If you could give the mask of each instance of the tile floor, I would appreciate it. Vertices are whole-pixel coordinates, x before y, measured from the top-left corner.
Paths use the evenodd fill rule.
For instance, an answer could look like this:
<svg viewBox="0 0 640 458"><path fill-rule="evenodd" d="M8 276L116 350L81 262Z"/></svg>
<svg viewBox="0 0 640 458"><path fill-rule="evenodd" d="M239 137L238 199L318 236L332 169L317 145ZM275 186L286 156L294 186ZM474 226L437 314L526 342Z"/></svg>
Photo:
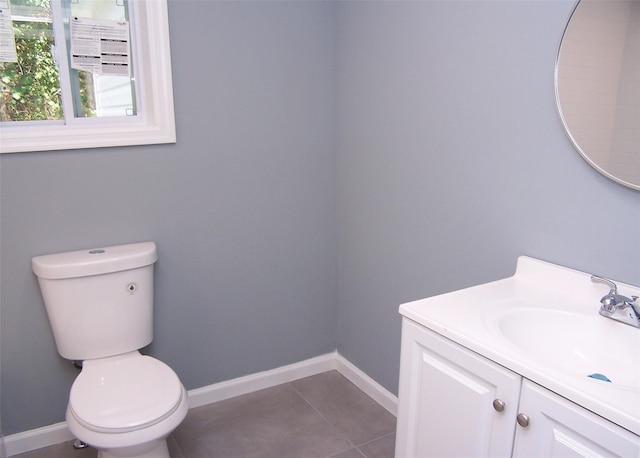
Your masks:
<svg viewBox="0 0 640 458"><path fill-rule="evenodd" d="M394 454L396 418L388 412L335 370L190 410L185 420L167 440L172 458L245 457L268 458L392 458ZM14 456L21 458L94 458L98 455L94 449L73 450L70 443L64 443Z"/></svg>

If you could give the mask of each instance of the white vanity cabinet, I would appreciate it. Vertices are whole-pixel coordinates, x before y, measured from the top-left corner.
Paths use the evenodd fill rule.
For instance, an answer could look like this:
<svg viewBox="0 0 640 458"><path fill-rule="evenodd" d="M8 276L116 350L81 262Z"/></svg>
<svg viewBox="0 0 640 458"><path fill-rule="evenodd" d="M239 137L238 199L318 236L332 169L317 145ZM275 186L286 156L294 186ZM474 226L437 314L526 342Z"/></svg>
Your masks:
<svg viewBox="0 0 640 458"><path fill-rule="evenodd" d="M415 457L470 457L483 456L495 458L511 456L520 387L522 377L404 318L403 322L399 398L396 440L396 458ZM503 403L503 412L497 412L492 405L496 399Z"/></svg>
<svg viewBox="0 0 640 458"><path fill-rule="evenodd" d="M640 438L632 433L524 378L518 374L408 319L403 317L401 366L396 444L396 458L459 457L562 457L607 456L640 457ZM519 426L518 421L524 423L528 426Z"/></svg>
<svg viewBox="0 0 640 458"><path fill-rule="evenodd" d="M630 432L560 396L524 378L519 410L530 419L528 427L517 427L513 457L604 457L611 456L640 458L640 438Z"/></svg>

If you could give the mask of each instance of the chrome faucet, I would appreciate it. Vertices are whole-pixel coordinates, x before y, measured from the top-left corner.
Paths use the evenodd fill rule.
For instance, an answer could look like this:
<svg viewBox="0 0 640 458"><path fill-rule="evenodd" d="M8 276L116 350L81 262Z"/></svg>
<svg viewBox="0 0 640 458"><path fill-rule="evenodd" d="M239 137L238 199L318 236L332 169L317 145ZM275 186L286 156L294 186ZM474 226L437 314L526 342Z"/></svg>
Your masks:
<svg viewBox="0 0 640 458"><path fill-rule="evenodd" d="M601 305L599 313L603 316L635 327L640 328L640 298L637 296L626 297L617 293L617 286L613 281L593 274L591 277L592 282L606 284L610 289L609 293L602 297L600 301Z"/></svg>

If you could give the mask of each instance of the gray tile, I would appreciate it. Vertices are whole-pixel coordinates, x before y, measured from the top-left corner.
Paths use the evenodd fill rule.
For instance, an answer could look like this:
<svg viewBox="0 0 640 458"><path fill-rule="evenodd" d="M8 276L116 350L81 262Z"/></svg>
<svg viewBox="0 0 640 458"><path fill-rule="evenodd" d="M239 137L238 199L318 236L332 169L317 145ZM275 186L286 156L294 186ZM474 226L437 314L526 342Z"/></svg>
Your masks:
<svg viewBox="0 0 640 458"><path fill-rule="evenodd" d="M327 457L353 447L342 435L300 397L288 383L231 399L192 409L173 435L180 449L186 458L227 457L307 457Z"/></svg>
<svg viewBox="0 0 640 458"><path fill-rule="evenodd" d="M335 370L323 373L291 382L291 384L302 396L308 402L315 408L350 441L355 445L362 444L395 432L396 418Z"/></svg>
<svg viewBox="0 0 640 458"><path fill-rule="evenodd" d="M358 448L366 458L393 458L395 453L395 433L393 433L360 446Z"/></svg>
<svg viewBox="0 0 640 458"><path fill-rule="evenodd" d="M366 458L357 448L353 448L346 451L330 457L328 458Z"/></svg>

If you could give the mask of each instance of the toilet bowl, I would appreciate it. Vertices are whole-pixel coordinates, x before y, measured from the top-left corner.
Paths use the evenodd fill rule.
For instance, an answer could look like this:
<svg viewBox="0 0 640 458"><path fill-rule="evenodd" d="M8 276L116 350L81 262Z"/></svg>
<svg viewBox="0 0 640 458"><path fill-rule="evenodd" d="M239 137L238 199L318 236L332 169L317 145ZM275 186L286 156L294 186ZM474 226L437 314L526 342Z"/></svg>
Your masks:
<svg viewBox="0 0 640 458"><path fill-rule="evenodd" d="M77 438L99 450L99 458L123 457L152 458L169 457L165 439L184 419L188 410L188 399L186 390L173 370L160 361L135 351L124 355L96 360L85 361L82 371L72 385L66 415L68 427Z"/></svg>
<svg viewBox="0 0 640 458"><path fill-rule="evenodd" d="M188 410L188 395L176 373L166 364L138 351L151 342L153 337L153 265L157 259L156 245L152 242L140 243L34 257L32 261L33 272L37 275L58 351L63 358L82 362L82 369L71 387L66 414L68 429L81 441L99 450L99 458L125 457L146 458L170 458L165 438L184 420Z"/></svg>

